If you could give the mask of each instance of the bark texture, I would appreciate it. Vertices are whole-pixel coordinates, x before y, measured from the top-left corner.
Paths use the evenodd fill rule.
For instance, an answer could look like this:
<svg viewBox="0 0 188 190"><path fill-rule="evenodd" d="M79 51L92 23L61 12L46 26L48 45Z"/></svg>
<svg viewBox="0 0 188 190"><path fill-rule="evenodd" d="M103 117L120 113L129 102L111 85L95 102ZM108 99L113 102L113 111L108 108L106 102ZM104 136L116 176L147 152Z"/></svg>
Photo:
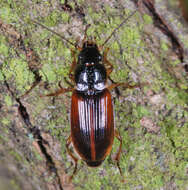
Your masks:
<svg viewBox="0 0 188 190"><path fill-rule="evenodd" d="M0 5L0 190L56 190L83 189L88 190L92 189L99 190L105 189L158 190L188 190L188 184L188 87L187 82L188 62L188 25L182 16L178 1L144 0L110 1L106 0L100 1L96 0L44 1L17 1L11 0L7 1L1 0ZM40 98L41 95L56 91L60 80L62 86L68 86L66 82L71 63L73 59L70 51L73 47L45 29L32 23L31 19L36 20L60 34L73 43L83 40L85 27L90 24L87 34L88 37L95 37L98 45L102 44L116 27L130 14L137 9L136 14L127 21L112 37L105 46L110 48L107 58L115 66L110 78L117 82L127 82L131 84L148 82L149 84L140 89L126 89L120 88L116 89L119 93L112 92L114 100L116 128L120 131L123 141L123 148L120 164L125 178L123 183L113 160L119 144L115 139L112 153L99 168L88 168L83 162L79 161L78 173L70 184L67 177L72 174L74 166L65 149L66 140L70 134L69 116L70 112L70 93L61 96Z"/></svg>

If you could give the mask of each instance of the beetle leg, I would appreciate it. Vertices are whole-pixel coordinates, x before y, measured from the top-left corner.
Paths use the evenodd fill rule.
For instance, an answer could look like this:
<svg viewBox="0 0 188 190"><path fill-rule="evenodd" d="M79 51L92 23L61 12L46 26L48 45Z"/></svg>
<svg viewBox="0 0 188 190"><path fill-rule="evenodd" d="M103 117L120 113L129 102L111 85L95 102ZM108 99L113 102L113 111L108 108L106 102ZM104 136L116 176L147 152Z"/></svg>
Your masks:
<svg viewBox="0 0 188 190"><path fill-rule="evenodd" d="M71 181L74 176L75 175L77 170L77 166L78 158L75 156L73 154L70 148L69 147L70 143L71 145L72 139L70 135L67 140L66 147L67 151L69 155L74 161L75 166L74 169L73 174L70 176L69 181Z"/></svg>
<svg viewBox="0 0 188 190"><path fill-rule="evenodd" d="M27 90L24 94L19 97L19 98L23 98L29 94L40 82L42 80L40 79L36 81L32 84L32 85L29 90Z"/></svg>
<svg viewBox="0 0 188 190"><path fill-rule="evenodd" d="M122 171L119 164L120 157L122 149L122 139L117 129L115 129L115 136L119 141L120 142L119 149L117 153L115 158L117 165L118 168L121 176L123 176L122 173Z"/></svg>
<svg viewBox="0 0 188 190"><path fill-rule="evenodd" d="M109 68L107 68L107 78L113 70L113 65L107 60L107 56L109 49L108 47L104 52L103 59L104 65L105 63L108 67L109 65Z"/></svg>
<svg viewBox="0 0 188 190"><path fill-rule="evenodd" d="M74 88L74 84L73 84L66 78L64 78L64 80L70 87Z"/></svg>
<svg viewBox="0 0 188 190"><path fill-rule="evenodd" d="M111 90L119 86L124 86L122 87L131 89L136 88L140 88L144 86L150 84L146 82L144 83L140 83L133 85L128 84L130 83L114 83L109 86L108 89Z"/></svg>
<svg viewBox="0 0 188 190"><path fill-rule="evenodd" d="M64 94L64 93L73 91L75 89L73 87L65 88L62 87L59 81L59 85L58 83L60 89L53 93L48 94L44 95L40 95L40 97L51 96L59 96L60 94Z"/></svg>

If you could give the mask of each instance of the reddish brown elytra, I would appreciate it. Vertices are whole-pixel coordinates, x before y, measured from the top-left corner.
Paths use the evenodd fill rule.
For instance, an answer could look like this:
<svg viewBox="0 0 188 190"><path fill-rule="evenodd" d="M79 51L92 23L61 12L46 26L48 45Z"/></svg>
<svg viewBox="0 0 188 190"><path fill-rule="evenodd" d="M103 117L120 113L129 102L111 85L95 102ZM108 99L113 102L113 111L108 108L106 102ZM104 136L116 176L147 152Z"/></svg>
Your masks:
<svg viewBox="0 0 188 190"><path fill-rule="evenodd" d="M127 88L132 88L141 87L141 84L139 84L132 86L127 83L114 83L108 86L107 81L113 69L113 65L107 60L108 49L106 49L102 55L100 51L113 35L128 19L134 15L136 11L135 11L127 17L118 27L114 29L110 36L106 39L102 45L98 47L94 41L86 40L86 32L87 28L86 26L85 35L81 47L79 47L62 36L43 25L33 20L32 21L55 34L74 47L79 52L78 57L76 60L75 51L72 51L73 61L69 73L70 79L75 85L70 84L70 87L64 88L59 84L60 89L53 93L48 94L44 96L56 96L72 91L71 110L71 135L68 137L66 146L69 155L71 156L75 163L74 171L70 178L71 180L76 173L77 169L77 163L78 159L74 153L70 148L71 142L75 151L78 153L82 160L86 162L89 167L96 167L100 165L110 153L113 145L114 137L118 139L120 143L115 159L121 175L122 177L122 172L119 163L122 144L122 138L117 130L114 126L114 121L113 106L110 91L116 87L121 85Z"/></svg>

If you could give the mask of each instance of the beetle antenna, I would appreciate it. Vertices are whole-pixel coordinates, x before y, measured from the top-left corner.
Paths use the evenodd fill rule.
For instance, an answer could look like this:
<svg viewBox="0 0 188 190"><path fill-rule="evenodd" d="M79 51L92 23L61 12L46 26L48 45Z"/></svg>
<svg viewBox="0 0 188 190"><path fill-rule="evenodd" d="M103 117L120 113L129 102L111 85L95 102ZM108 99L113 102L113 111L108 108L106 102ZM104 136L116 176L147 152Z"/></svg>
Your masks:
<svg viewBox="0 0 188 190"><path fill-rule="evenodd" d="M31 19L32 22L44 28L49 31L58 36L65 41L75 47L77 47L77 45L67 39L58 33L54 31L42 24L36 21Z"/></svg>
<svg viewBox="0 0 188 190"><path fill-rule="evenodd" d="M102 47L107 43L115 32L123 25L135 14L137 10L134 11L122 22L119 26L115 28L105 41L102 45Z"/></svg>

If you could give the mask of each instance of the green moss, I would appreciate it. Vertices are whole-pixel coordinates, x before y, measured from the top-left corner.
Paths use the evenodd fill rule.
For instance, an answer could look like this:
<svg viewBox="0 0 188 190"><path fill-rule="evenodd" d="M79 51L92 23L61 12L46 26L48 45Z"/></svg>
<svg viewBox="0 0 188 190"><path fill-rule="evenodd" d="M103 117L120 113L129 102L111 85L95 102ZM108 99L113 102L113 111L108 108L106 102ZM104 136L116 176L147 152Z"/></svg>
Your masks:
<svg viewBox="0 0 188 190"><path fill-rule="evenodd" d="M179 189L184 189L188 184L188 182L184 180L186 177L187 162L185 161L180 161L176 160L175 162L170 164L170 173L171 171L174 175L175 177L175 183Z"/></svg>
<svg viewBox="0 0 188 190"><path fill-rule="evenodd" d="M181 84L179 85L182 90L187 90L188 88L186 84Z"/></svg>
<svg viewBox="0 0 188 190"><path fill-rule="evenodd" d="M18 183L18 182L13 179L11 179L10 182L11 185L13 190L21 190L21 187Z"/></svg>
<svg viewBox="0 0 188 190"><path fill-rule="evenodd" d="M37 160L39 161L43 161L43 159L39 153L37 153L39 152L35 150L37 149L33 149L34 154Z"/></svg>
<svg viewBox="0 0 188 190"><path fill-rule="evenodd" d="M116 52L120 51L119 50L119 46L117 42L114 42L112 45L113 50Z"/></svg>
<svg viewBox="0 0 188 190"><path fill-rule="evenodd" d="M55 121L50 121L46 127L47 130L51 131L51 135L54 136L59 136L61 133L61 129L60 128L58 129L55 124L57 122Z"/></svg>
<svg viewBox="0 0 188 190"><path fill-rule="evenodd" d="M77 1L79 5L83 5L81 4L85 3L84 0L79 0Z"/></svg>
<svg viewBox="0 0 188 190"><path fill-rule="evenodd" d="M59 47L58 45L59 50L65 57L65 59L69 60L70 63L70 59L72 61L71 59L74 59L71 57L71 53L70 49L64 48L66 47ZM62 50L62 51L61 52L61 50Z"/></svg>
<svg viewBox="0 0 188 190"><path fill-rule="evenodd" d="M13 158L19 162L21 162L23 160L21 155L17 152L16 153L13 149L12 151L11 149L10 154Z"/></svg>
<svg viewBox="0 0 188 190"><path fill-rule="evenodd" d="M8 62L5 62L3 65L2 71L6 77L6 80L11 80L9 79L14 78L16 87L18 90L23 91L28 90L30 88L30 84L33 82L34 78L33 73L32 73L29 71L27 63L21 59L13 58Z"/></svg>
<svg viewBox="0 0 188 190"><path fill-rule="evenodd" d="M129 72L128 74L129 71L124 69L118 69L118 68L116 69L120 71L116 72L113 72L111 75L115 81L122 82L127 82L125 80L128 76ZM115 65L115 69L117 66L118 65Z"/></svg>
<svg viewBox="0 0 188 190"><path fill-rule="evenodd" d="M64 23L68 23L69 19L70 19L70 15L67 13L66 12L62 12L61 17L61 18Z"/></svg>
<svg viewBox="0 0 188 190"><path fill-rule="evenodd" d="M59 15L57 11L55 10L51 12L51 14L46 17L45 16L45 20L44 25L51 27L56 25L57 23L58 17Z"/></svg>
<svg viewBox="0 0 188 190"><path fill-rule="evenodd" d="M177 60L171 62L171 65L174 66L181 64L179 59L175 59Z"/></svg>
<svg viewBox="0 0 188 190"><path fill-rule="evenodd" d="M9 137L8 139L6 135L5 137L4 133L3 135L0 135L0 144L8 143L9 141Z"/></svg>
<svg viewBox="0 0 188 190"><path fill-rule="evenodd" d="M17 14L13 11L12 10L7 4L4 4L4 5L0 7L0 11L1 15L0 13L0 18L6 22L6 23L10 23L17 20L18 19Z"/></svg>
<svg viewBox="0 0 188 190"><path fill-rule="evenodd" d="M108 15L112 14L112 10L113 11L111 6L108 4L104 4L105 11L107 15Z"/></svg>
<svg viewBox="0 0 188 190"><path fill-rule="evenodd" d="M52 173L50 176L46 177L45 178L45 182L49 183L53 183L53 179L54 180L56 176L55 177L55 173Z"/></svg>
<svg viewBox="0 0 188 190"><path fill-rule="evenodd" d="M168 44L167 45L165 41L161 41L161 48L163 51L167 51L169 49Z"/></svg>
<svg viewBox="0 0 188 190"><path fill-rule="evenodd" d="M187 92L183 90L181 92L178 88L178 97L177 104L179 104L185 106L186 106L188 98L188 96Z"/></svg>
<svg viewBox="0 0 188 190"><path fill-rule="evenodd" d="M145 24L152 24L153 22L153 21L152 17L146 14L144 14L143 17Z"/></svg>
<svg viewBox="0 0 188 190"><path fill-rule="evenodd" d="M133 63L134 60L135 62L135 57L139 57L141 55L142 51L138 51L138 49L131 47L130 44L134 44L135 48L137 46L139 46L137 47L142 46L140 41L141 37L139 32L136 28L132 26L133 27L127 27L126 25L126 27L123 31L122 35L120 37L120 41L123 47L126 48L126 51L123 52L123 59L124 57L125 61L129 61L127 62L132 65Z"/></svg>
<svg viewBox="0 0 188 190"><path fill-rule="evenodd" d="M142 106L136 106L134 109L134 116L137 118L142 118L144 116L148 116L152 113L144 107Z"/></svg>
<svg viewBox="0 0 188 190"><path fill-rule="evenodd" d="M183 189L185 184L186 171L187 145L186 137L187 131L186 121L187 113L181 110L185 110L187 95L183 89L187 89L186 82L178 81L182 89L179 89L173 84L177 82L163 67L163 58L165 57L170 65L175 66L178 64L178 60L170 60L170 57L166 55L169 50L168 42L160 40L161 46L158 53L152 43L152 49L148 44L144 29L145 24L152 24L152 19L149 15L144 15L144 24L138 13L137 13L124 25L115 33L105 46L110 48L108 58L114 66L114 70L111 76L113 80L122 82L127 80L134 81L133 74L140 81L150 80L151 84L146 90L152 90L155 94L164 92L165 102L164 108L149 107L145 104L140 105L137 99L140 95L147 99L148 97L143 91L134 89L125 91L120 87L121 96L119 102L117 99L114 107L117 114L115 117L117 127L122 135L123 143L122 154L120 164L127 183L120 183L121 178L117 168L114 164L112 159L108 157L99 168L88 168L85 163L79 161L78 168L78 173L73 180L77 189L118 189L122 190L127 189L149 189L153 190L163 188L172 181L177 185L179 189ZM42 76L42 81L49 81L52 92L58 89L57 84L60 80L64 86L63 77L67 77L72 60L71 53L66 43L59 38L44 29L40 28L40 32L34 32L34 24L22 26L20 30L25 30L32 29L32 38L28 31L28 37L24 42L25 45L33 39L32 44L35 51L39 56L43 68L39 71ZM86 15L83 22L92 24L88 31L88 36L97 36L97 44L102 44L116 27L123 21L113 4L103 3L103 9L95 10L94 6L81 0L77 4L84 8ZM21 89L28 89L33 81L33 76L28 67L23 54L18 58L16 53L8 47L5 37L0 37L0 53L7 57L3 64L0 73L0 80L4 78L2 74L5 74L7 80L12 81L16 90ZM67 158L65 149L66 139L70 131L70 125L67 119L67 110L64 105L70 99L59 97L55 99L56 110L47 110L52 116L46 123L44 130L49 132L55 139L60 141L62 145L62 159L70 174L74 170ZM71 14L56 9L43 18L45 22L41 22L49 27L56 26L63 21L65 23L69 22ZM140 125L140 119L144 116L149 116L154 117L161 128L160 134L151 134L146 132ZM51 103L50 98L39 99L34 88L35 102L30 102L34 108L32 116L37 122L40 115ZM4 6L7 10L3 17L8 16L8 20L12 22L12 15L20 13L26 18L31 18L24 0L23 6L16 1L17 9L11 14L9 6ZM119 145L119 141L115 139L113 147L112 156L117 150ZM43 15L35 9L31 12L36 18ZM49 2L45 2L45 6L42 6L42 12L45 12L45 7L49 8ZM11 122L5 118L0 122L7 125ZM36 152L36 158L41 161L42 157ZM11 105L9 96L5 102ZM124 100L128 95L131 100ZM63 108L57 108L61 103ZM68 40L75 42L74 38ZM126 14L131 11L125 10ZM29 139L33 140L32 134ZM16 21L18 27L20 22ZM49 47L46 46L49 40ZM9 0L9 4L13 2ZM84 29L85 25L81 28Z"/></svg>
<svg viewBox="0 0 188 190"><path fill-rule="evenodd" d="M5 39L1 37L0 38L0 54L6 56L8 55L9 48L5 43Z"/></svg>
<svg viewBox="0 0 188 190"><path fill-rule="evenodd" d="M188 94L184 91L182 90L180 91L179 89L175 88L169 88L168 90L167 97L169 101L173 102L173 104L177 104L180 105L185 106L188 98Z"/></svg>
<svg viewBox="0 0 188 190"><path fill-rule="evenodd" d="M3 81L4 79L4 77L2 71L0 69L0 81Z"/></svg>
<svg viewBox="0 0 188 190"><path fill-rule="evenodd" d="M6 118L2 118L1 123L5 125L9 125L10 121L10 120Z"/></svg>
<svg viewBox="0 0 188 190"><path fill-rule="evenodd" d="M43 66L42 70L43 71L39 73L41 74L43 79L46 79L47 76L47 80L51 83L52 81L52 83L56 81L56 75L54 71L52 70L51 65L47 65L47 64ZM45 72L45 76L44 74Z"/></svg>
<svg viewBox="0 0 188 190"><path fill-rule="evenodd" d="M174 127L171 129L171 131L170 135L173 140L175 144L175 147L177 148L177 152L179 148L181 150L186 150L186 147L188 147L188 141L186 137L188 133L188 125L180 128ZM174 122L175 124L175 121Z"/></svg>
<svg viewBox="0 0 188 190"><path fill-rule="evenodd" d="M4 100L7 106L11 106L12 104L12 98L10 96L6 95L4 98Z"/></svg>

